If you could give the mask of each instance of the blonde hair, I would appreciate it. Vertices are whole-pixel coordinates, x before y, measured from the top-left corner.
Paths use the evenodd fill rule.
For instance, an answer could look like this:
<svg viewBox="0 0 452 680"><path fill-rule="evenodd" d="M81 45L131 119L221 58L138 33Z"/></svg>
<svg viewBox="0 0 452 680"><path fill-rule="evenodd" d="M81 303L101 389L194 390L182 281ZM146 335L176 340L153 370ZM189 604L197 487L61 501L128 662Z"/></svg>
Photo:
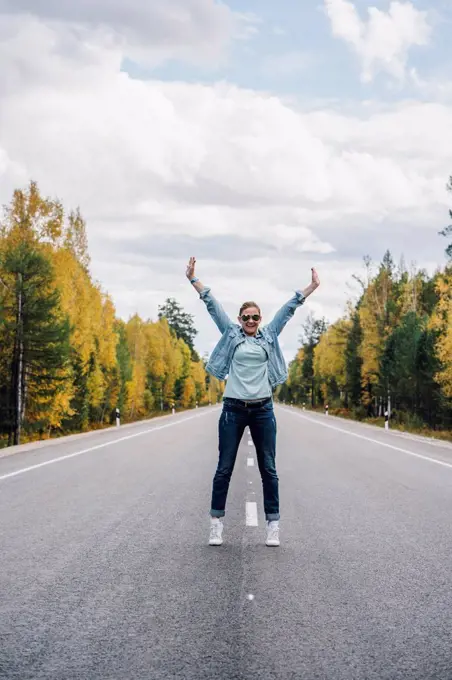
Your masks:
<svg viewBox="0 0 452 680"><path fill-rule="evenodd" d="M244 311L245 310L249 308L254 307L258 309L259 313L260 314L261 314L261 310L259 306L253 301L248 301L243 303L240 309L239 316L241 316Z"/></svg>

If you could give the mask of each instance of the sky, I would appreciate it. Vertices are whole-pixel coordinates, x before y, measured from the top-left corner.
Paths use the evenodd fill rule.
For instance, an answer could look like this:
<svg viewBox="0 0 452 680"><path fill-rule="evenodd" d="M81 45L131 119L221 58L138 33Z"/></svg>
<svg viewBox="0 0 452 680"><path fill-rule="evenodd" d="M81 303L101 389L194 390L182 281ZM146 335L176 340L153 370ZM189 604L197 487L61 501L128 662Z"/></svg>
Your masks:
<svg viewBox="0 0 452 680"><path fill-rule="evenodd" d="M293 358L298 347L301 325L309 312L334 322L357 292L352 276L363 271L363 257L369 255L377 264L388 247L397 263L403 255L406 263L431 272L445 263L445 240L437 234L446 224L451 201L445 187L452 172L452 57L448 40L452 23L451 0L297 0L164 0L0 0L0 204L9 203L13 190L36 180L43 194L59 198L68 209L79 206L87 222L93 276L111 295L122 319L137 312L145 319L157 319L158 305L174 296L193 317L199 332L195 345L201 354L212 352L219 332L184 275L189 256L197 257L197 274L235 319L242 301L252 299L261 306L266 323L294 291L309 285L312 265L318 269L321 285L286 328L280 338L287 361Z"/></svg>

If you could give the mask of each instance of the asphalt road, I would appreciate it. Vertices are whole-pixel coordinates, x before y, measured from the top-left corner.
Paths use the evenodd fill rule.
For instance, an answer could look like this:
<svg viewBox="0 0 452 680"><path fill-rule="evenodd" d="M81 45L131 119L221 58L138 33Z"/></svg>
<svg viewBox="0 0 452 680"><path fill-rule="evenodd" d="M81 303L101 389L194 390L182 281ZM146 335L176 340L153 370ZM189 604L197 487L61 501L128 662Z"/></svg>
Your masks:
<svg viewBox="0 0 452 680"><path fill-rule="evenodd" d="M452 680L452 446L388 433L365 426L278 407L278 465L281 499L281 548L266 548L261 485L253 447L244 435L230 490L222 547L208 547L208 513L212 480L217 458L217 407L60 441L0 458L0 678L11 680L412 680ZM257 503L258 526L247 525L245 511Z"/></svg>

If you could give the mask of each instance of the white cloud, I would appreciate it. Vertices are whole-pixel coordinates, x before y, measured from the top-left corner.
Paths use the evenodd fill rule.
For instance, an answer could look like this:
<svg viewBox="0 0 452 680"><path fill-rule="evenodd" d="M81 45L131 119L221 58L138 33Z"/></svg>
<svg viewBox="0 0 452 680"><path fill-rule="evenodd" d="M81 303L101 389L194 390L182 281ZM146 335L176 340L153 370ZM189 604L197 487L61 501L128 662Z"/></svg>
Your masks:
<svg viewBox="0 0 452 680"><path fill-rule="evenodd" d="M129 57L155 65L168 59L183 59L193 61L197 63L221 59L225 48L241 24L227 5L213 0L131 0L127 2L121 0L40 0L0 0L0 14L11 15L20 15L21 21L27 16L35 16L51 22L63 23L72 27L73 31L88 31L120 46ZM62 51L67 46L60 44Z"/></svg>
<svg viewBox="0 0 452 680"><path fill-rule="evenodd" d="M375 7L369 7L367 23L360 18L354 4L348 0L324 0L326 11L331 22L333 35L342 39L349 44L360 58L362 68L361 77L364 82L370 82L378 72L385 72L399 80L403 80L406 74L408 51L414 46L424 46L428 44L432 31L427 19L427 13L416 9L411 2L392 1L387 12L382 11Z"/></svg>
<svg viewBox="0 0 452 680"><path fill-rule="evenodd" d="M447 105L412 103L377 109L363 107L353 115L328 110L302 111L276 97L223 83L207 86L134 80L120 70L123 53L117 44L105 42L103 34L79 34L72 27L30 19L0 21L0 204L9 201L13 188L35 178L45 194L58 195L68 207L79 205L88 221L94 275L110 290L122 316L139 310L143 317L156 317L157 304L172 294L197 315L200 331L198 346L202 352L216 337L215 330L184 278L186 258L204 248L199 274L213 287L233 315L242 298L256 297L269 317L294 289L308 284L312 264L317 264L324 284L308 305L331 318L340 314L346 295L345 279L358 267L347 253L363 230L381 237L381 218L391 219L393 226L405 222L414 233L421 214L437 239L437 210L448 203L444 185L450 173L449 150L452 146L452 110ZM296 347L299 329L295 323L284 336L288 353ZM350 223L357 225L350 238Z"/></svg>

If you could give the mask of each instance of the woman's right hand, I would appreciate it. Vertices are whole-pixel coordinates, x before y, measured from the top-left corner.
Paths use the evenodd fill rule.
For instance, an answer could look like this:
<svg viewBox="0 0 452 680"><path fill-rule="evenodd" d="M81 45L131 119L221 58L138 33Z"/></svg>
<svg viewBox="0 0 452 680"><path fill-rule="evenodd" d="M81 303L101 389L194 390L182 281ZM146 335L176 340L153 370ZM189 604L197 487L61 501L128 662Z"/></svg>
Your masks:
<svg viewBox="0 0 452 680"><path fill-rule="evenodd" d="M195 270L196 258L191 256L186 270L186 275L189 281L195 277Z"/></svg>

